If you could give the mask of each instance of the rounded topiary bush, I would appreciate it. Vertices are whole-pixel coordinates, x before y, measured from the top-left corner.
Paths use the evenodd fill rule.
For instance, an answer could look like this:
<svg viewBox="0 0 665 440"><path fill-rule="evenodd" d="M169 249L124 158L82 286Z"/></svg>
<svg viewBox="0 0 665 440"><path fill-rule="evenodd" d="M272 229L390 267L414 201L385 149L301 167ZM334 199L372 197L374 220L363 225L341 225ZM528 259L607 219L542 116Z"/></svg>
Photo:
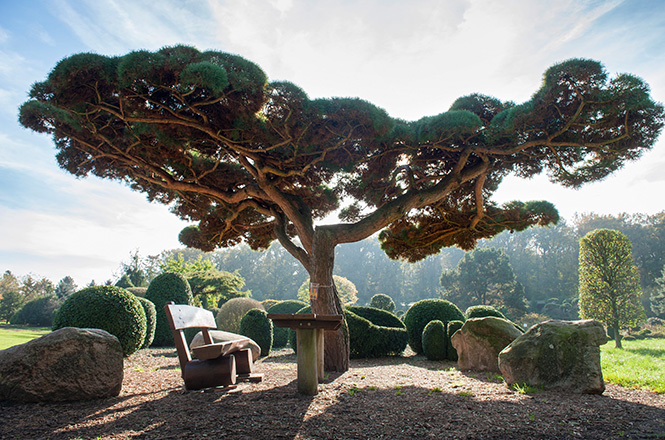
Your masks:
<svg viewBox="0 0 665 440"><path fill-rule="evenodd" d="M152 343L154 339L156 327L156 310L155 306L151 301L146 299L142 297L135 297L139 300L144 310L146 317L146 336L143 344L140 348L148 348Z"/></svg>
<svg viewBox="0 0 665 440"><path fill-rule="evenodd" d="M426 325L433 320L439 320L446 324L453 320L465 321L465 316L456 305L447 300L437 299L426 299L417 302L411 306L404 316L404 322L406 326L408 335L408 344L416 354L422 354L422 333Z"/></svg>
<svg viewBox="0 0 665 440"><path fill-rule="evenodd" d="M57 310L60 306L60 301L53 295L49 295L32 300L22 306L10 319L10 323L14 325L25 325L41 327L51 327Z"/></svg>
<svg viewBox="0 0 665 440"><path fill-rule="evenodd" d="M351 356L357 358L376 357L392 355L397 355L403 352L407 344L407 336L405 324L394 315L384 310L371 307L349 306L345 308L345 316L349 329Z"/></svg>
<svg viewBox="0 0 665 440"><path fill-rule="evenodd" d="M495 308L495 307L487 305L475 305L470 307L466 309L465 314L467 319L474 318L488 317L491 316L506 319L505 315Z"/></svg>
<svg viewBox="0 0 665 440"><path fill-rule="evenodd" d="M255 299L244 297L230 299L221 306L215 318L218 329L233 333L239 333L240 327L240 323L243 317L249 310L254 309L264 310L263 305Z"/></svg>
<svg viewBox="0 0 665 440"><path fill-rule="evenodd" d="M421 338L423 353L429 360L445 360L447 351L447 340L446 326L441 320L432 320L424 328Z"/></svg>
<svg viewBox="0 0 665 440"><path fill-rule="evenodd" d="M307 306L307 304L298 300L287 300L276 303L266 311L270 314L296 314L298 311ZM285 328L273 327L273 347L278 348L284 347L287 345L289 338L289 329Z"/></svg>
<svg viewBox="0 0 665 440"><path fill-rule="evenodd" d="M272 347L273 339L272 335L273 329L272 321L267 317L267 313L263 310L259 309L251 309L243 316L240 323L239 334L246 336L255 341L261 348L260 356L268 356Z"/></svg>
<svg viewBox="0 0 665 440"><path fill-rule="evenodd" d="M145 293L145 298L154 304L156 311L156 322L155 333L152 346L174 346L174 342L172 332L169 326L164 308L167 302L173 301L176 304L192 305L193 299L190 286L186 279L183 275L174 273L163 273L152 280Z"/></svg>
<svg viewBox="0 0 665 440"><path fill-rule="evenodd" d="M458 355L456 350L452 344L452 337L455 332L462 328L465 322L456 320L448 322L447 327L447 345L446 358L451 361L458 361Z"/></svg>
<svg viewBox="0 0 665 440"><path fill-rule="evenodd" d="M395 304L393 300L390 296L383 294L376 294L370 298L369 307L377 308L393 313L395 310Z"/></svg>
<svg viewBox="0 0 665 440"><path fill-rule="evenodd" d="M124 356L128 356L140 349L145 340L146 330L146 315L140 302L134 295L122 288L113 286L95 286L80 290L68 297L56 314L53 326L53 331L64 327L95 328L104 330L117 337L123 349Z"/></svg>
<svg viewBox="0 0 665 440"><path fill-rule="evenodd" d="M124 288L127 290L135 295L135 296L140 297L145 297L146 291L147 291L147 287L130 287L128 288Z"/></svg>

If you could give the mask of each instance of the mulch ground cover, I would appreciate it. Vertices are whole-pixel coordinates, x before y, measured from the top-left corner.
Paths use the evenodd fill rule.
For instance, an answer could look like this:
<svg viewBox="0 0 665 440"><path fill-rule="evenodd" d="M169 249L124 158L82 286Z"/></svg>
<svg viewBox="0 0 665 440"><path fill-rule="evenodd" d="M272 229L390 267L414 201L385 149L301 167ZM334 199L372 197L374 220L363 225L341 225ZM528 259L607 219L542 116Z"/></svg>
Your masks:
<svg viewBox="0 0 665 440"><path fill-rule="evenodd" d="M244 383L232 388L190 392L184 390L174 349L147 349L126 358L122 393L118 397L94 401L33 404L0 402L0 439L304 439L642 439L665 438L665 395L608 384L603 395L581 395L547 392L524 394L508 388L495 374L458 371L453 363L428 361L424 357L411 355L389 358L352 360L350 370L342 374L331 374L320 387L317 396L301 396L296 391L296 360L291 350L280 350L259 361L255 370L264 373L264 381L258 384Z"/></svg>

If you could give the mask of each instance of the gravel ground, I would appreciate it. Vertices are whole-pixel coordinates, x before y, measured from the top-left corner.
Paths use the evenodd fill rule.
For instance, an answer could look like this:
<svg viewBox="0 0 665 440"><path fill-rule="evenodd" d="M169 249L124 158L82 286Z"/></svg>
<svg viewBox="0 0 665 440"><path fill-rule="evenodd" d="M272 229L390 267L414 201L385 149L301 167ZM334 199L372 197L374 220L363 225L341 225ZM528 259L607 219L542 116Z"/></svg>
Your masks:
<svg viewBox="0 0 665 440"><path fill-rule="evenodd" d="M510 389L495 375L458 371L453 363L428 361L422 356L352 360L350 371L328 377L314 397L298 395L296 391L296 362L291 350L278 351L256 363L256 371L264 373L264 381L258 384L243 383L233 388L191 392L184 390L174 349L149 349L140 351L126 360L122 393L118 397L88 402L33 404L0 403L0 439L229 439L591 439L642 439L665 438L665 396L643 390L628 389L609 384L603 395L576 395L547 392L521 394Z"/></svg>

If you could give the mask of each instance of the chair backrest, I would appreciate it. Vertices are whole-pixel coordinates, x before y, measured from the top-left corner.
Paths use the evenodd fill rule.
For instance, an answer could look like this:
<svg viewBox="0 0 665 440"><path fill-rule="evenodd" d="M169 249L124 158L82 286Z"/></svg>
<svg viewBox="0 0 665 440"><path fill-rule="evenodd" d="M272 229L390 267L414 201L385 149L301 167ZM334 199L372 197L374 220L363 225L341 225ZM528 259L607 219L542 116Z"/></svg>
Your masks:
<svg viewBox="0 0 665 440"><path fill-rule="evenodd" d="M207 310L198 307L186 305L178 305L170 303L166 305L170 310L173 320L175 330L181 330L187 328L202 328L215 329L217 328L213 313Z"/></svg>
<svg viewBox="0 0 665 440"><path fill-rule="evenodd" d="M212 339L208 329L216 329L216 324L212 312L201 308L187 305L174 304L173 302L168 302L165 306L165 310L168 322L173 334L182 372L184 372L186 364L192 360L191 354L183 330L187 328L200 328L205 344L212 344Z"/></svg>

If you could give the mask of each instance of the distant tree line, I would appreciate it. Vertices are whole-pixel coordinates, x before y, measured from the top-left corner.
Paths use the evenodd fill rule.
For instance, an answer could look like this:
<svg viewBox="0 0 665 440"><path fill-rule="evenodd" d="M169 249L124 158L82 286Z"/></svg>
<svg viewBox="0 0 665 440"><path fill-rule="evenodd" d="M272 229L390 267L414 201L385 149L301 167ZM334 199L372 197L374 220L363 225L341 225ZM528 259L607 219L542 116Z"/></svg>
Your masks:
<svg viewBox="0 0 665 440"><path fill-rule="evenodd" d="M469 305L486 304L495 306L514 318L530 312L545 315L557 319L578 319L579 239L589 232L598 229L612 229L624 233L632 243L632 255L638 270L642 295L641 300L648 316L665 316L665 211L654 215L630 214L610 215L586 214L576 216L570 224L562 220L556 226L531 228L521 232L503 232L492 239L481 241L475 251L465 252L453 247L415 263L392 260L383 252L376 236L358 242L337 246L334 274L348 279L356 288L357 304L366 305L374 295L383 294L392 297L399 312L420 299L444 297L451 300L464 309ZM309 277L301 265L278 243L274 243L266 252L257 252L243 245L207 253L194 249L172 249L153 256L140 256L138 249L130 253L129 259L121 263L115 284L124 287L145 288L154 277L165 271L176 271L186 275L203 304L213 307L233 297L250 296L259 300L271 299L278 300L296 299L299 290ZM18 277L6 271L0 283L0 320L7 320L24 304L36 298L50 295L62 299L77 289L71 277L65 277L55 285L47 279L30 276Z"/></svg>

